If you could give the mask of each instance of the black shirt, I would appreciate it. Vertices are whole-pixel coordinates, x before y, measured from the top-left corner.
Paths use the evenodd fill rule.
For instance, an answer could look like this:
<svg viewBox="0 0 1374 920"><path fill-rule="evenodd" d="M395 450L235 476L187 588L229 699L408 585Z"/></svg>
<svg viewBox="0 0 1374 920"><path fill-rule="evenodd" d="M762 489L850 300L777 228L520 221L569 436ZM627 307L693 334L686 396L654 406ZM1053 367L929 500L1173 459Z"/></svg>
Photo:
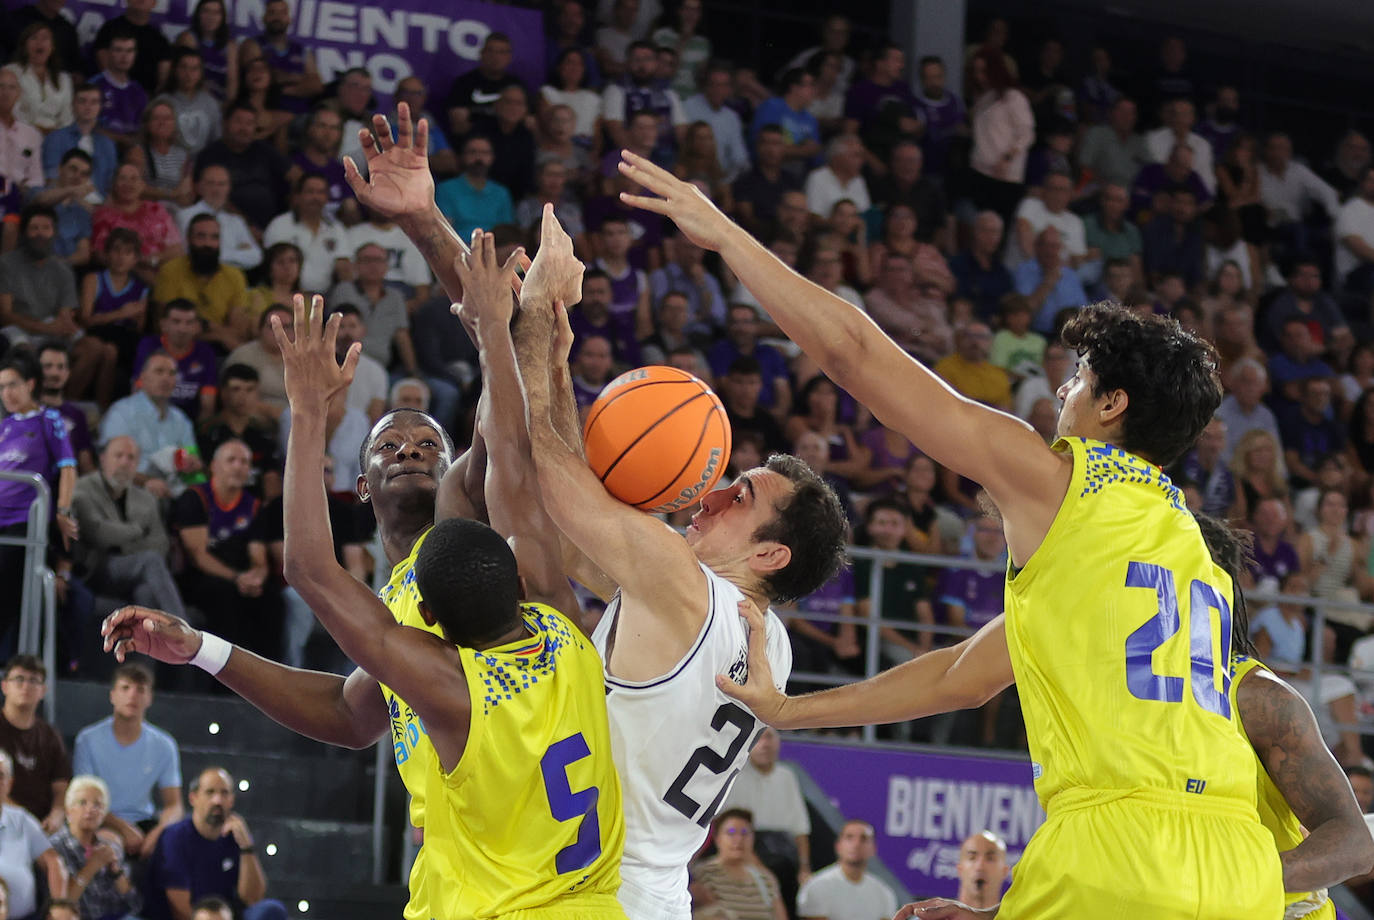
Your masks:
<svg viewBox="0 0 1374 920"><path fill-rule="evenodd" d="M60 14L48 19L37 7L31 5L22 8L11 15L8 28L12 29L9 41L14 41L21 32L31 24L42 23L50 28L54 36L54 49L60 58L60 66L64 70L80 74L87 70L87 65L80 52L80 42L74 25ZM79 78L73 83L80 83Z"/></svg>
<svg viewBox="0 0 1374 920"><path fill-rule="evenodd" d="M474 69L456 78L443 102L446 109L463 107L469 109L472 116L494 114L494 105L503 89L513 85L523 86L522 81L509 73L493 79L486 78L479 69Z"/></svg>
<svg viewBox="0 0 1374 920"><path fill-rule="evenodd" d="M133 33L136 43L136 56L131 75L145 90L151 98L158 90L158 74L159 64L170 57L172 46L159 27L152 24L136 25L122 14L107 21L98 31L92 48L92 52L107 49L117 31L128 31ZM98 67L92 72L98 72Z"/></svg>
<svg viewBox="0 0 1374 920"><path fill-rule="evenodd" d="M201 151L196 161L196 175L208 165L222 165L229 171L231 178L231 202L242 213L249 224L261 230L276 216L285 211L286 193L285 177L288 166L283 156L271 144L257 140L240 153L233 152L222 139L211 144Z"/></svg>
<svg viewBox="0 0 1374 920"><path fill-rule="evenodd" d="M766 227L776 220L778 207L782 195L786 192L802 190L802 180L782 169L776 182L768 180L756 167L738 177L733 184L732 191L736 202L748 201L752 205L754 218L754 229Z"/></svg>

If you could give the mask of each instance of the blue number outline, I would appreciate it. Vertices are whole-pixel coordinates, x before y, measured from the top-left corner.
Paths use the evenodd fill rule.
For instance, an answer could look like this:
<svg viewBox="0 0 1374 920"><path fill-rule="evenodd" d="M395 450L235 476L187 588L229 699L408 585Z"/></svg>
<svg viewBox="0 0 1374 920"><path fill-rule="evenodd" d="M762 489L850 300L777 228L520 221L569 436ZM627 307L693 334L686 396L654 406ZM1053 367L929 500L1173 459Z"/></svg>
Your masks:
<svg viewBox="0 0 1374 920"><path fill-rule="evenodd" d="M595 786L576 792L571 790L567 769L574 763L590 756L590 749L582 733L578 732L550 746L539 762L552 817L558 821L580 820L576 840L556 853L555 866L559 874L586 869L602 855L598 808L599 788Z"/></svg>
<svg viewBox="0 0 1374 920"><path fill-rule="evenodd" d="M1178 633L1182 626L1172 570L1156 564L1129 562L1125 586L1151 589L1157 594L1156 614L1132 632L1125 641L1125 664L1127 689L1140 700L1173 703L1183 702L1183 677L1161 675L1153 671L1153 653L1166 641ZM1221 652L1224 661L1229 655L1232 625L1229 603L1216 588L1195 578L1190 584L1187 615L1192 696L1201 708L1228 720L1232 717L1229 696L1230 673L1226 666L1221 669L1222 689L1216 688L1217 661L1213 651L1212 610L1218 613Z"/></svg>

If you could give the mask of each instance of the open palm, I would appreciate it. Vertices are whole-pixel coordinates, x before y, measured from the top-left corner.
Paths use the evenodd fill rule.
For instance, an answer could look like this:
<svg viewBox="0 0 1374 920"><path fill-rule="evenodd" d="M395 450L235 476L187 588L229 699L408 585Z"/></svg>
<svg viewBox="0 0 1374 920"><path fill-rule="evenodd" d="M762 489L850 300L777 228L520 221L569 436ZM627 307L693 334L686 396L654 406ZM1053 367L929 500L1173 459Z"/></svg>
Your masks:
<svg viewBox="0 0 1374 920"><path fill-rule="evenodd" d="M423 119L413 126L408 106L405 102L398 104L396 141L392 140L391 130L386 117L380 114L374 115L372 131L361 131L360 137L369 172L368 178L364 179L350 156L344 158L345 176L360 203L389 220L395 220L408 215L426 213L434 204L434 184L428 161L428 123Z"/></svg>

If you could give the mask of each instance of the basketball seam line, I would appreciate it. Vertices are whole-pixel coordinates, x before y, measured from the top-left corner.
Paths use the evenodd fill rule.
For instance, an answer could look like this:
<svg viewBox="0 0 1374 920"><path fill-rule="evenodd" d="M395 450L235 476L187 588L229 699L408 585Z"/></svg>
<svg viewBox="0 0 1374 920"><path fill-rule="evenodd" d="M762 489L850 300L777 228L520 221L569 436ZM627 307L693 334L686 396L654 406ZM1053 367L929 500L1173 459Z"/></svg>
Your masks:
<svg viewBox="0 0 1374 920"><path fill-rule="evenodd" d="M716 411L710 411L704 418L698 439L680 468L669 481L667 485L662 488L649 499L632 503L636 505L649 504L658 505L657 500L672 489L682 475L687 469L703 444L708 429L712 421L716 419L717 415Z"/></svg>
<svg viewBox="0 0 1374 920"><path fill-rule="evenodd" d="M661 424L681 409L698 399L708 396L708 390L698 389L693 395L661 416L651 425L637 436L631 443L627 445L611 464L610 463L600 478L603 485L621 460L642 440L651 433Z"/></svg>
<svg viewBox="0 0 1374 920"><path fill-rule="evenodd" d="M693 383L693 380L685 379L675 379L673 380L651 380L639 382L635 385L618 388L616 392L594 412L589 415L584 425L584 436L591 428L595 420L599 418L608 408L624 395L652 386L668 384L680 385Z"/></svg>

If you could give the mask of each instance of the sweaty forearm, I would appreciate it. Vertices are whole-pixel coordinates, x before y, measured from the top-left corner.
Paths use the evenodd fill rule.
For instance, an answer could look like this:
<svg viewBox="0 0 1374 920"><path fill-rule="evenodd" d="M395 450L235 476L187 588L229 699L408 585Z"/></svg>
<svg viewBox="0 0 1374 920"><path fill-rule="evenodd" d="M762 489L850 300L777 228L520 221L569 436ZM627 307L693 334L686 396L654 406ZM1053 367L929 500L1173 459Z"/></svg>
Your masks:
<svg viewBox="0 0 1374 920"><path fill-rule="evenodd" d="M459 302L462 298L462 283L454 268L455 260L468 251L468 247L460 238L435 204L427 213L411 218L403 218L397 222L419 250L452 302Z"/></svg>
<svg viewBox="0 0 1374 920"><path fill-rule="evenodd" d="M1374 871L1374 841L1363 821L1349 821L1343 817L1330 820L1311 830L1310 834L1296 848L1281 853L1284 889L1290 892L1300 892L1329 887L1354 877Z"/></svg>
<svg viewBox="0 0 1374 920"><path fill-rule="evenodd" d="M236 646L226 664L216 677L219 681L279 724L297 733L321 742L354 749L364 748L376 742L379 736L360 723L344 700L345 679L337 675L292 668L270 661Z"/></svg>

